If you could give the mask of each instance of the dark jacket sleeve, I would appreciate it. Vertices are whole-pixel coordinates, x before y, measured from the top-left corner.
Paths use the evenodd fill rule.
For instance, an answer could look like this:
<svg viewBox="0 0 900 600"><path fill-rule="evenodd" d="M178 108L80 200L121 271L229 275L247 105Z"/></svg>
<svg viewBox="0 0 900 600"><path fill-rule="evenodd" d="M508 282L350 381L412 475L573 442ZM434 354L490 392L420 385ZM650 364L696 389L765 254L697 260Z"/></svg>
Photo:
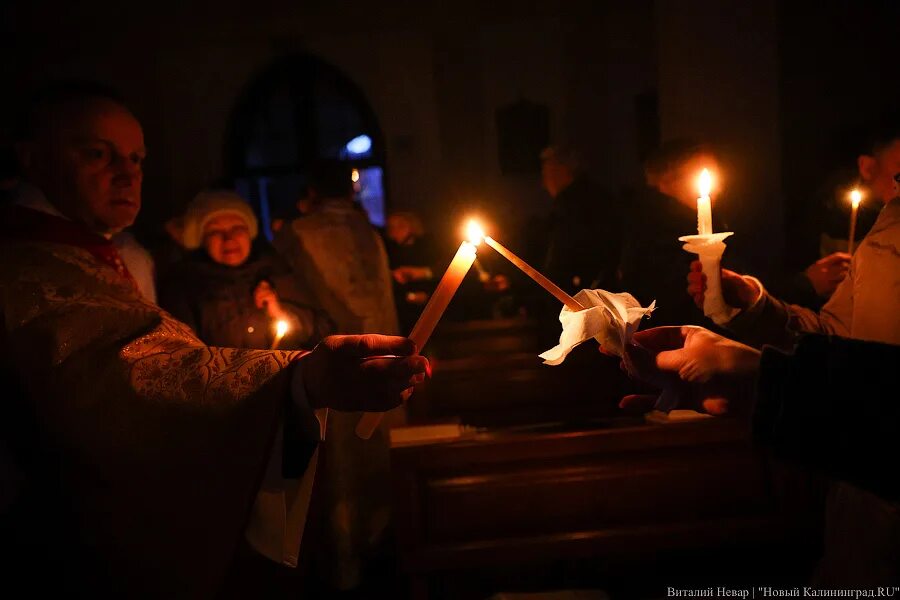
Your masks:
<svg viewBox="0 0 900 600"><path fill-rule="evenodd" d="M181 275L172 274L160 282L158 293L158 305L178 320L186 324L199 336L199 320L197 308L191 300L190 295L187 291L188 283Z"/></svg>
<svg viewBox="0 0 900 600"><path fill-rule="evenodd" d="M792 356L771 348L763 350L754 419L754 431L756 439L773 447L777 454L822 470L837 478L849 481L891 500L900 500L900 479L895 468L883 468L885 461L893 462L897 455L897 441L900 436L900 403L898 399L896 370L900 364L900 346L825 336L811 335L802 339Z"/></svg>

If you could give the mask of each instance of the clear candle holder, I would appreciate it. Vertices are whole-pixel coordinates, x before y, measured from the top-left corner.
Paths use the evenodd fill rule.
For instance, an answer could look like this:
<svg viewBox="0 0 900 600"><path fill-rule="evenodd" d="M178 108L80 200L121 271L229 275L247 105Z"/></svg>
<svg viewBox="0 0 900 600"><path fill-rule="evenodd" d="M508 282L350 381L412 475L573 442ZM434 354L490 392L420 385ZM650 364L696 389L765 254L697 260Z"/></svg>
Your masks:
<svg viewBox="0 0 900 600"><path fill-rule="evenodd" d="M679 238L684 244L684 250L698 255L702 266L702 270L706 277L706 288L703 309L704 314L718 324L727 323L738 311L726 303L722 294L720 270L721 258L726 248L724 240L733 234L733 232L721 232L719 233L687 235Z"/></svg>

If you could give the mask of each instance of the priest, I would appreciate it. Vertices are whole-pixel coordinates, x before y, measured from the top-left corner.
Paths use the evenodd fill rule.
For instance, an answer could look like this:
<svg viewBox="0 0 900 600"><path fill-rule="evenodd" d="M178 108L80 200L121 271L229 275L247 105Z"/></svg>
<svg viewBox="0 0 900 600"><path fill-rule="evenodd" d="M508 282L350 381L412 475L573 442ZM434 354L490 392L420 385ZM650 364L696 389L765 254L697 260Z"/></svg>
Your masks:
<svg viewBox="0 0 900 600"><path fill-rule="evenodd" d="M0 308L3 318L4 417L0 420L0 563L7 586L19 580L32 594L52 587L104 595L205 597L216 593L245 529L261 482L273 463L280 465L284 475L300 478L314 464L305 462L320 433L314 409L385 411L399 405L402 392L423 376L426 364L408 339L375 335L329 337L310 353L216 348L201 343L190 329L142 297L109 237L132 224L141 206L142 167L146 153L141 123L115 95L95 85L65 84L49 88L35 98L22 121L18 153L25 184L0 224Z"/></svg>

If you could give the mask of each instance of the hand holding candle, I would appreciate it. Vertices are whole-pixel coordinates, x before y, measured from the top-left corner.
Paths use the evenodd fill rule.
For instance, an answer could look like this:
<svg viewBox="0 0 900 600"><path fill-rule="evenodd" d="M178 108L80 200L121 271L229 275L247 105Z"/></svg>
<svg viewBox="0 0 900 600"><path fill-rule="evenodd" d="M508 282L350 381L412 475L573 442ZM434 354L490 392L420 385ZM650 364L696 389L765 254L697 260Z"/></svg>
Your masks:
<svg viewBox="0 0 900 600"><path fill-rule="evenodd" d="M703 309L704 314L720 324L726 322L732 318L736 310L726 304L722 295L721 280L721 258L725 249L724 241L732 232L713 233L710 194L712 186L712 177L708 169L703 169L698 180L699 197L697 201L698 217L698 234L679 237L680 241L686 242L684 246L686 251L698 254L706 280L706 290Z"/></svg>
<svg viewBox="0 0 900 600"><path fill-rule="evenodd" d="M470 221L466 231L469 241L463 241L454 257L413 328L409 338L414 341L419 352L423 349L434 330L436 326L475 260L476 256L476 247L482 241L484 234L479 225L475 221ZM360 420L356 428L356 434L363 439L369 439L380 422L382 417L381 413L366 413Z"/></svg>

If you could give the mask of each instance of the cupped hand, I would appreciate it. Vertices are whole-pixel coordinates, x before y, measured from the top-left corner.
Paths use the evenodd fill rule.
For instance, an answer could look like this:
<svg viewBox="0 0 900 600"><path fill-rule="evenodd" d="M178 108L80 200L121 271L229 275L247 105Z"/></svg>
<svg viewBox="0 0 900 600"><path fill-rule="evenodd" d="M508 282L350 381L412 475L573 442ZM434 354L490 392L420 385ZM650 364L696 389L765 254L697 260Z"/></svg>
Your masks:
<svg viewBox="0 0 900 600"><path fill-rule="evenodd" d="M416 355L415 343L403 337L369 334L363 335L329 336L317 345L313 351L298 360L310 405L315 408L332 408L345 411L383 412L401 405L403 392L424 379L429 364L426 358Z"/></svg>
<svg viewBox="0 0 900 600"><path fill-rule="evenodd" d="M680 406L684 408L701 409L711 414L744 413L749 403L749 389L759 367L760 354L757 350L731 340L700 327L684 326L654 328L636 333L623 361L624 366L632 377L661 390L661 398L667 410ZM646 395L625 397L620 405L624 408L642 407L649 399Z"/></svg>
<svg viewBox="0 0 900 600"><path fill-rule="evenodd" d="M804 272L818 295L822 297L830 297L849 271L852 256L843 252L837 252L820 259L808 267Z"/></svg>
<svg viewBox="0 0 900 600"><path fill-rule="evenodd" d="M736 272L721 268L720 274L723 298L728 305L738 309L744 310L752 306L761 292L752 279L744 277ZM690 271L687 276L687 293L693 298L695 303L699 308L703 308L706 289L706 276L702 271L702 266L699 259L691 262Z"/></svg>

